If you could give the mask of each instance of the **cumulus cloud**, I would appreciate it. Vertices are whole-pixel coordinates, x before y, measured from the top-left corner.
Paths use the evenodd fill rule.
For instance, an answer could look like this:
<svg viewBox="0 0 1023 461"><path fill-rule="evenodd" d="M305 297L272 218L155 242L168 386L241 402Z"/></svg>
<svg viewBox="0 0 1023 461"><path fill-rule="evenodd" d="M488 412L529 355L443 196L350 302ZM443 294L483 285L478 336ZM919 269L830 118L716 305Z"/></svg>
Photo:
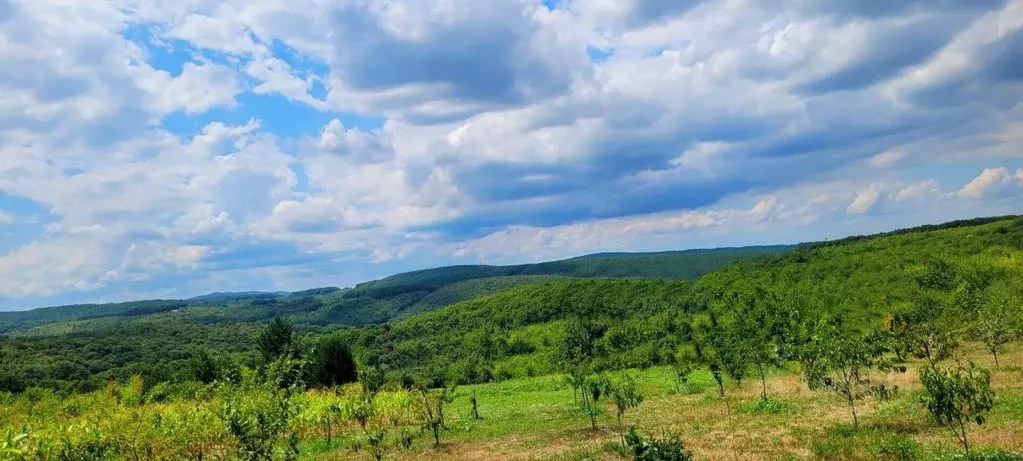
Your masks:
<svg viewBox="0 0 1023 461"><path fill-rule="evenodd" d="M895 202L904 202L908 200L923 198L929 196L933 196L941 193L938 182L935 180L926 180L919 183L904 187L895 192L892 197Z"/></svg>
<svg viewBox="0 0 1023 461"><path fill-rule="evenodd" d="M1015 176L1011 175L1008 169L1004 167L998 168L986 168L975 178L961 189L958 193L961 197L973 199L980 199L986 197L997 197L1018 192L1023 183L1021 172L1017 171Z"/></svg>
<svg viewBox="0 0 1023 461"><path fill-rule="evenodd" d="M366 1L273 0L80 2L0 1L0 196L32 211L1 204L13 216L46 216L46 222L30 228L0 260L0 291L27 298L117 290L163 294L223 285L247 289L343 276L334 285L452 256L510 261L609 249L668 249L714 242L719 235L831 236L800 228L811 221L840 233L866 212L889 228L923 218L939 219L1001 211L1023 182L1023 166L1018 163L1020 73L1023 0L868 2L846 0L564 1L550 7L536 0ZM944 192L932 177L947 178L951 169L987 169L959 191Z"/></svg>
<svg viewBox="0 0 1023 461"><path fill-rule="evenodd" d="M845 210L850 214L863 214L869 211L877 204L880 197L880 187L873 183L871 186L861 191L849 205Z"/></svg>

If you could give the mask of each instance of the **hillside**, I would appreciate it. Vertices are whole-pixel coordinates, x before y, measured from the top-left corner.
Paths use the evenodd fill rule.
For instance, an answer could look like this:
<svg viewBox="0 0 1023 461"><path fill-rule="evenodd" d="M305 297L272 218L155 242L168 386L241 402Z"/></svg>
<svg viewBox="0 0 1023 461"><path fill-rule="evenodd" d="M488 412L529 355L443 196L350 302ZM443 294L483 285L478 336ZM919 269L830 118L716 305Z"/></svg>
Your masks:
<svg viewBox="0 0 1023 461"><path fill-rule="evenodd" d="M478 378L539 375L554 370L554 346L561 340L564 319L580 316L591 320L601 348L603 365L612 368L661 364L670 360L675 348L689 339L681 324L709 309L729 312L728 294L763 289L775 294L776 310L831 313L845 317L851 326L880 322L883 313L911 311L923 297L946 303L969 298L982 303L986 288L962 292L962 285L1017 290L1023 257L1023 220L1011 217L963 222L806 245L788 253L775 248L746 251L689 252L648 255L604 255L526 266L460 266L407 273L344 290L324 289L311 292L317 295L287 295L224 307L168 301L102 306L88 309L58 308L1 315L0 322L11 337L0 345L6 364L0 375L14 389L45 378L51 387L92 386L111 378L121 379L140 372L157 380L180 375L181 364L201 348L231 351L242 363L254 360L246 340L257 325L280 315L295 322L298 333L313 338L347 326L388 323L388 327L342 328L340 333L364 363L385 365L395 375L406 374L436 381L451 373ZM755 255L770 254L719 269L695 281L626 277L622 279L565 277L569 274L630 274L671 269L667 263L659 267L650 261L698 259L707 265ZM936 268L944 270L947 284L937 291L920 283L934 277ZM487 363L480 363L474 355L481 341L488 344ZM544 275L500 275L555 270L561 273Z"/></svg>
<svg viewBox="0 0 1023 461"><path fill-rule="evenodd" d="M630 277L693 278L738 261L790 251L791 246L771 246L650 253L621 253L613 255L594 255L560 261L508 266L450 266L399 274L346 289L324 287L291 293L281 292L214 293L185 300L163 300L53 307L19 312L0 312L0 333L24 331L40 325L112 317L132 317L192 308L195 322L203 323L260 322L281 314L301 324L322 325L361 325L384 323L394 318L431 310L459 301L494 293L548 276L561 277ZM472 280L476 282L457 285Z"/></svg>
<svg viewBox="0 0 1023 461"><path fill-rule="evenodd" d="M0 389L19 389L34 384L57 388L89 388L111 379L124 379L138 372L155 382L181 375L182 364L199 350L206 348L237 354L238 360L252 361L250 338L258 325L279 316L295 322L300 333L316 336L341 327L380 324L527 284L587 277L693 277L738 261L782 253L792 247L779 246L675 252L604 255L545 263L513 266L454 266L400 274L345 290L329 287L290 293L216 293L187 300L163 300L97 305L65 306L18 312L0 312L0 334L10 337L6 342L0 336L0 357L8 363L0 365Z"/></svg>
<svg viewBox="0 0 1023 461"><path fill-rule="evenodd" d="M689 339L677 323L712 308L727 313L732 307L728 296L761 288L778 300L772 309L824 313L843 317L849 325L879 324L885 313L901 314L913 310L921 300L933 299L935 303L971 302L983 304L990 290L1007 290L1023 300L1023 219L1009 217L957 222L872 236L811 244L781 255L741 262L708 274L694 282L659 280L563 280L520 287L391 323L390 330L368 329L346 331L348 341L358 345L363 356L401 372L439 380L456 363L474 375L483 374L475 360L477 335L488 333L493 364L485 372L501 376L527 376L554 371L553 352L562 334L562 320L578 316L592 321L608 368L638 367L669 363L677 346ZM946 271L947 286L927 286L937 270Z"/></svg>
<svg viewBox="0 0 1023 461"><path fill-rule="evenodd" d="M616 444L633 423L648 436L674 433L702 459L1022 459L1004 450L1022 450L1018 421L1023 409L1018 375L1023 324L1023 218L1011 217L968 221L804 245L792 251L733 264L692 280L632 277L499 276L453 281L473 270L459 267L440 279L436 270L338 292L332 289L257 300L243 306L221 307L195 305L132 317L103 317L44 324L0 340L0 422L29 432L7 436L30 449L51 450L55 439L70 447L137 447L140 441L169 451L209 447L241 453L251 439L271 448L297 447L302 459L368 458L376 451L403 459L479 459L481 453L504 458L614 459L629 452ZM935 420L927 397L943 391L925 376L967 366L961 359L983 366L968 383L984 400L950 409L986 417L982 426L969 422L974 455L963 458L948 430ZM290 350L314 364L332 363L357 372L362 382L334 387L296 366L286 351L268 365L253 341L258 333L276 331L256 320L270 310L298 320ZM389 301L396 317L384 324L339 328L308 323L328 305L361 298ZM283 389L270 372L303 377L312 389ZM403 317L395 299L432 310ZM262 421L280 421L277 432L249 432ZM435 417L447 402L448 428ZM1001 339L1000 357L989 344L993 333ZM430 291L426 280L445 280L448 284ZM570 387L569 377L586 387Z"/></svg>

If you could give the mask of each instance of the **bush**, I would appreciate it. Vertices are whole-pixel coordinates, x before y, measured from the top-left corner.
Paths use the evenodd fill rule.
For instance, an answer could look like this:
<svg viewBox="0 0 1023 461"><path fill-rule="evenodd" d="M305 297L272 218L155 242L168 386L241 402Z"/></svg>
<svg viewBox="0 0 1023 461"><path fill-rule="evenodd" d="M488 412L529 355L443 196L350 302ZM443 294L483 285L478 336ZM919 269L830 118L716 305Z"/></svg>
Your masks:
<svg viewBox="0 0 1023 461"><path fill-rule="evenodd" d="M795 407L793 403L788 401L769 399L766 400L761 399L754 401L741 404L738 408L738 412L749 414L779 414L791 412Z"/></svg>
<svg viewBox="0 0 1023 461"><path fill-rule="evenodd" d="M635 427L631 427L626 437L626 444L631 450L633 455L633 459L639 461L688 461L693 459L693 455L690 451L686 450L680 436L676 434L668 436L664 435L660 438L651 436L649 438L639 434L635 429Z"/></svg>
<svg viewBox="0 0 1023 461"><path fill-rule="evenodd" d="M1023 453L1005 451L998 449L983 449L979 450L974 450L968 455L961 452L951 452L933 457L934 460L942 461L1023 461Z"/></svg>
<svg viewBox="0 0 1023 461"><path fill-rule="evenodd" d="M904 438L900 437L883 441L878 450L877 459L880 461L912 461L921 459L920 447L917 442Z"/></svg>

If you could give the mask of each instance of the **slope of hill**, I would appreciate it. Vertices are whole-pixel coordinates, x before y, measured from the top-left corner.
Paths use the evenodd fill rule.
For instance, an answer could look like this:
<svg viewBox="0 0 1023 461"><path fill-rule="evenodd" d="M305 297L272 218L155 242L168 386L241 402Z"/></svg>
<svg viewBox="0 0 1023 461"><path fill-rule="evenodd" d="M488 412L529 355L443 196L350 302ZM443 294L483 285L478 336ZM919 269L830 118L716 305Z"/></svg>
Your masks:
<svg viewBox="0 0 1023 461"><path fill-rule="evenodd" d="M1023 303L1023 219L1011 217L960 222L839 241L805 245L787 254L741 262L708 274L694 282L661 280L562 280L511 289L391 323L389 329L348 330L343 334L368 362L386 364L390 369L439 381L457 367L455 374L517 376L547 373L554 370L554 356L565 318L580 317L593 321L606 366L613 368L646 366L670 362L679 344L689 340L678 322L711 308L727 313L731 307L728 294L760 289L775 295L777 309L841 316L849 326L879 324L885 313L905 313L921 302L985 304L988 299L1008 299L1016 305ZM485 350L492 365L480 370L479 350Z"/></svg>
<svg viewBox="0 0 1023 461"><path fill-rule="evenodd" d="M623 253L612 255L596 255L560 261L510 266L451 266L404 273L362 284L350 289L326 287L291 293L275 292L214 293L185 300L160 300L113 304L98 304L45 308L19 312L0 312L0 334L27 330L51 323L71 322L109 317L133 317L188 308L197 323L261 322L281 315L299 323L315 325L365 325L386 322L394 318L435 309L451 303L493 293L550 276L573 277L642 277L693 278L737 261L781 253L793 248L789 246L734 248L655 253ZM471 280L475 282L459 286L454 285ZM514 278L527 275L534 278Z"/></svg>
<svg viewBox="0 0 1023 461"><path fill-rule="evenodd" d="M710 308L728 312L730 292L760 289L775 294L777 309L842 315L850 325L878 322L883 313L911 310L920 299L981 305L995 294L1017 302L1023 298L1023 219L1011 217L962 222L806 245L789 252L776 249L734 253L721 252L636 256L603 255L515 268L462 266L402 274L356 287L314 296L286 296L225 307L154 302L155 313L125 317L135 305L104 306L87 318L70 308L24 312L38 322L31 331L20 330L0 342L0 387L13 389L43 382L57 388L96 386L110 378L122 379L139 372L153 381L176 375L197 348L223 349L226 340L239 361L252 361L251 342L245 343L257 325L279 314L294 321L299 334L312 338L336 330L353 346L362 363L387 365L392 372L436 379L447 374L504 377L546 373L554 369L554 350L564 333L564 320L575 316L591 319L604 366L614 368L665 363L687 336L683 321ZM696 258L717 263L763 255L722 268L695 281L625 277L620 279L565 277L569 275L636 275L661 258ZM0 316L1 325L31 325L22 316ZM477 360L480 349L488 352L485 367ZM553 266L561 273L535 275ZM680 271L668 263L658 270ZM73 324L60 316L76 317ZM361 328L338 327L377 324Z"/></svg>

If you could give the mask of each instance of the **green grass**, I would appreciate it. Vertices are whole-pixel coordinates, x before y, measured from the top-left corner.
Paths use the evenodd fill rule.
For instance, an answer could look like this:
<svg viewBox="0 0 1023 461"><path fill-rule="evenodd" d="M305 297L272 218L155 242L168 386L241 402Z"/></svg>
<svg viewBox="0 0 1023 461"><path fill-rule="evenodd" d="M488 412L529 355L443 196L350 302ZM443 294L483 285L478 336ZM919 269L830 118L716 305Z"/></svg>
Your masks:
<svg viewBox="0 0 1023 461"><path fill-rule="evenodd" d="M691 392L676 392L673 371L669 366L609 373L612 379L626 372L635 377L645 398L643 405L626 413L625 422L649 434L678 432L699 459L769 459L894 460L966 459L948 430L933 423L919 403L920 394L914 372L877 377L905 386L891 401L880 401L872 398L859 402L860 428L853 430L846 402L831 392L810 392L791 370L776 370L768 379L769 400L761 401L759 380L744 383L741 387L728 380L725 400L718 397L716 384L707 370L696 371L690 379ZM443 449L433 450L428 435L422 434L411 452L394 455L401 459L471 459L486 453L497 459L557 459L566 460L615 459L615 454L607 448L618 439L613 408L606 401L598 417L599 431L589 431L589 417L573 399L573 393L560 376L541 376L481 385L457 387L455 399L447 408L449 430L442 432ZM970 459L993 460L1018 460L1011 452L1023 450L1023 382L1009 367L994 372L998 398L985 426L971 426L971 441L976 444L978 454ZM303 459L334 459L353 456L351 450L328 450L321 441L304 444ZM482 420L472 420L470 397L475 391ZM1012 361L1023 360L1023 351L1015 351ZM979 355L974 359L982 362L987 359Z"/></svg>

